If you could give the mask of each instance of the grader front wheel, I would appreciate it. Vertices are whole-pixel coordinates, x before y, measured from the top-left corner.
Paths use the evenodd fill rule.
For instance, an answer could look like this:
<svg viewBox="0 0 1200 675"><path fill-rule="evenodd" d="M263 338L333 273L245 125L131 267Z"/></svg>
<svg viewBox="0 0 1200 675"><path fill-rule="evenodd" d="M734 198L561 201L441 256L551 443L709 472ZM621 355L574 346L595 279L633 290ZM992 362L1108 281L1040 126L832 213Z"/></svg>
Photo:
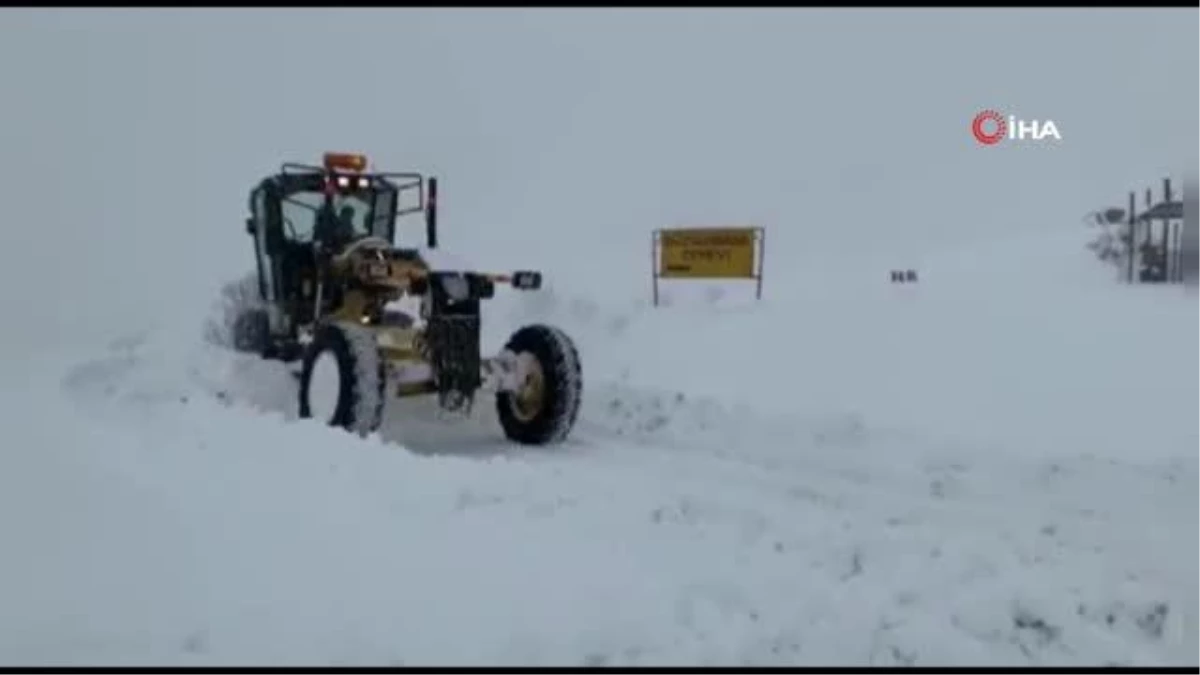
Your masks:
<svg viewBox="0 0 1200 675"><path fill-rule="evenodd" d="M538 359L527 351L519 355L525 375L520 388L512 392L509 400L513 416L519 421L526 424L533 422L537 415L545 407L546 389L545 374Z"/></svg>
<svg viewBox="0 0 1200 675"><path fill-rule="evenodd" d="M497 394L497 411L500 423L507 438L524 445L544 445L558 443L565 440L575 424L581 403L582 379L580 360L574 343L566 334L556 328L543 325L532 325L520 329L508 341L506 349L518 355L526 375L520 386L515 391L502 391Z"/></svg>

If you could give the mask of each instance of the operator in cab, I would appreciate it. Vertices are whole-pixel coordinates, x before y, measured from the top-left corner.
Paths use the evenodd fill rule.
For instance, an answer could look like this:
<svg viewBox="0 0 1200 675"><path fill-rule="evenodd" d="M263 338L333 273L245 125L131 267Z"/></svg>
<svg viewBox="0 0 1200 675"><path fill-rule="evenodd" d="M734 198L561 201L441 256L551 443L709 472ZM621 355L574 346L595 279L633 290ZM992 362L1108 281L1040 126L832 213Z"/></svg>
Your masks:
<svg viewBox="0 0 1200 675"><path fill-rule="evenodd" d="M357 236L354 224L355 208L347 203L335 212L331 201L326 201L317 211L314 233L314 240L324 248L337 250L352 242Z"/></svg>

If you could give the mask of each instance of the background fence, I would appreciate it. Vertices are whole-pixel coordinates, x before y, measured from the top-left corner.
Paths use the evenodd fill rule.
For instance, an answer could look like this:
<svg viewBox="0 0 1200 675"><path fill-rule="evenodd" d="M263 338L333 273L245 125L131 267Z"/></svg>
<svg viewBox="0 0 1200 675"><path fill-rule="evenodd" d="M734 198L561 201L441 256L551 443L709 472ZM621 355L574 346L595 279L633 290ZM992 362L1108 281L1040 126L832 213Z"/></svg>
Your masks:
<svg viewBox="0 0 1200 675"><path fill-rule="evenodd" d="M1196 225L1195 186L1191 182L1181 191L1168 177L1162 180L1161 194L1157 195L1152 187L1140 192L1130 191L1126 208L1115 207L1091 214L1094 224L1118 229L1118 235L1106 231L1090 245L1101 259L1116 263L1121 267L1124 280L1129 283L1153 283L1158 284L1195 283L1198 264L1197 256L1200 242Z"/></svg>

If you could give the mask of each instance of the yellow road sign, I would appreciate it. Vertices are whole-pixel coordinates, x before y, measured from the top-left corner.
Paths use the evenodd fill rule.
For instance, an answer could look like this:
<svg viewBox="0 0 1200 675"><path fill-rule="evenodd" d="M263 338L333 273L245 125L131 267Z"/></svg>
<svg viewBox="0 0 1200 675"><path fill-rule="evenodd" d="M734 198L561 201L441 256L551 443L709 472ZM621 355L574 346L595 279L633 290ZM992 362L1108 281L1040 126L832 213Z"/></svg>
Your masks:
<svg viewBox="0 0 1200 675"><path fill-rule="evenodd" d="M660 231L659 278L737 278L752 279L757 277L755 262L755 236L758 228L716 228L712 229L665 229Z"/></svg>

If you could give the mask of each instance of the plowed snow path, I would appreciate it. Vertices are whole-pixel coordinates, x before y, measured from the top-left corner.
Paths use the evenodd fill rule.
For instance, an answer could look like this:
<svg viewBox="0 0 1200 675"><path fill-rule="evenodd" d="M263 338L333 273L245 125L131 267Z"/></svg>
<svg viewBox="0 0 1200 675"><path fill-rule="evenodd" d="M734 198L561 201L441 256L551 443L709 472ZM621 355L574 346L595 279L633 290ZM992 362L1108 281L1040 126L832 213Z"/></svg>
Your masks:
<svg viewBox="0 0 1200 675"><path fill-rule="evenodd" d="M704 401L600 382L590 386L577 440L554 451L517 451L501 443L486 409L475 422L443 429L400 405L392 410L382 439L361 441L308 422L285 423L295 394L290 376L279 366L206 349L183 351L149 333L114 345L108 354L33 383L21 396L4 391L22 438L19 471L4 471L0 522L14 554L0 562L0 594L21 613L0 613L0 651L6 662L238 663L1129 663L1186 662L1195 650L1195 617L1178 585L1194 571L1167 554L1196 500L1196 466L1135 467L1098 459L1015 462L846 418L808 420L765 417ZM1096 490L1122 496L1098 509Z"/></svg>

